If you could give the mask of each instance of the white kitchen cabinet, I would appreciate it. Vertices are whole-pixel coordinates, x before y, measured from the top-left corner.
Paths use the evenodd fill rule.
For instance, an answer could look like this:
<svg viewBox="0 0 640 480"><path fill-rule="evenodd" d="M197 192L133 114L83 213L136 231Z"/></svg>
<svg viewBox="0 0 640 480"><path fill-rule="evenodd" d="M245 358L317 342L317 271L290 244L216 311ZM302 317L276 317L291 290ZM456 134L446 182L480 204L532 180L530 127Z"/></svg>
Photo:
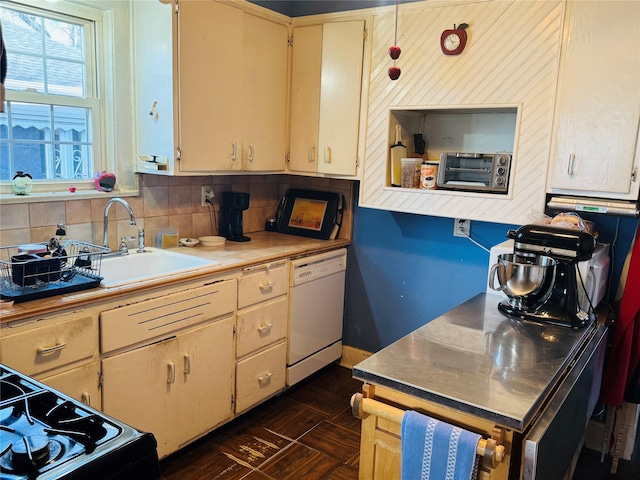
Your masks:
<svg viewBox="0 0 640 480"><path fill-rule="evenodd" d="M54 375L48 376L41 378L37 376L35 378L48 386L66 394L75 399L87 405L99 410L101 409L101 398L99 389L100 373L100 363L96 360L95 362Z"/></svg>
<svg viewBox="0 0 640 480"><path fill-rule="evenodd" d="M640 18L640 3L625 1L568 1L566 5L560 72L555 112L548 180L548 190L555 193L569 193L587 196L634 200L638 198L638 127L640 119L640 30L637 23Z"/></svg>
<svg viewBox="0 0 640 480"><path fill-rule="evenodd" d="M293 31L290 154L289 167L291 171L314 172L338 175L357 175L358 149L365 21L360 20L295 27Z"/></svg>
<svg viewBox="0 0 640 480"><path fill-rule="evenodd" d="M99 384L98 341L98 328L97 319L91 313L71 311L63 314L46 316L42 318L35 318L28 321L4 324L0 327L0 362L24 374L32 377L62 392L95 408L100 408Z"/></svg>
<svg viewBox="0 0 640 480"><path fill-rule="evenodd" d="M32 376L46 372L57 371L65 367L69 368L96 357L98 332L96 320L90 315L67 315L47 317L38 320L33 328L28 327L33 324L28 323L14 330L11 326L3 329L0 335L0 362L25 374Z"/></svg>
<svg viewBox="0 0 640 480"><path fill-rule="evenodd" d="M103 388L103 412L142 430L152 432L158 442L158 456L163 457L175 451L182 445L211 429L232 416L233 356L233 315L223 319L186 331L168 339L102 360Z"/></svg>
<svg viewBox="0 0 640 480"><path fill-rule="evenodd" d="M151 2L134 2L134 29L136 66L137 152L148 159L155 155L167 167L141 162L138 171L188 175L240 171L283 171L286 167L288 27L286 22L258 16L234 5L213 0L181 0L173 17L173 24L167 21L174 11L174 7Z"/></svg>
<svg viewBox="0 0 640 480"><path fill-rule="evenodd" d="M288 264L286 260L245 268L238 282L238 301L236 347L236 396L235 413L239 414L285 388L287 323L288 307Z"/></svg>
<svg viewBox="0 0 640 480"><path fill-rule="evenodd" d="M234 329L237 300L237 281L233 279L221 279L170 293L136 301L130 299L126 304L101 312L100 319L102 362L102 406L104 412L139 429L152 432L158 441L158 453L162 458L231 417L235 367Z"/></svg>

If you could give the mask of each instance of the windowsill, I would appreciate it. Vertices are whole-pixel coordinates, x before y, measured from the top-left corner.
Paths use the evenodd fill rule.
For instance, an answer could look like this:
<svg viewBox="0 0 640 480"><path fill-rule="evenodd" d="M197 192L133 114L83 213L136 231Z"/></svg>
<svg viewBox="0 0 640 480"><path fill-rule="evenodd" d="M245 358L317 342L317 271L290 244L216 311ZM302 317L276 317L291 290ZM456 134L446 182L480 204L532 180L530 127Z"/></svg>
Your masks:
<svg viewBox="0 0 640 480"><path fill-rule="evenodd" d="M94 190L78 190L74 193L61 191L59 192L32 192L26 195L6 194L0 194L0 204L13 204L32 203L56 201L87 200L101 198L124 197L131 197L139 195L139 191L135 189L133 190L115 190L110 192L106 192Z"/></svg>

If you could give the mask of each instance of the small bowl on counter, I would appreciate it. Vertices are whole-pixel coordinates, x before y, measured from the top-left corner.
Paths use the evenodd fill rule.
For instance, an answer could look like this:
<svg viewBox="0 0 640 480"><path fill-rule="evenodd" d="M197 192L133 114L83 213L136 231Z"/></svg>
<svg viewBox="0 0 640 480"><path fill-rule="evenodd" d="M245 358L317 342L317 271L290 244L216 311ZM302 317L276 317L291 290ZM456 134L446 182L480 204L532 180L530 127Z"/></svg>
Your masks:
<svg viewBox="0 0 640 480"><path fill-rule="evenodd" d="M200 240L199 240L195 238L181 238L178 243L182 246L190 247L194 247L200 243Z"/></svg>
<svg viewBox="0 0 640 480"><path fill-rule="evenodd" d="M222 246L226 243L226 238L221 236L206 236L198 238L202 246L211 247L217 247Z"/></svg>

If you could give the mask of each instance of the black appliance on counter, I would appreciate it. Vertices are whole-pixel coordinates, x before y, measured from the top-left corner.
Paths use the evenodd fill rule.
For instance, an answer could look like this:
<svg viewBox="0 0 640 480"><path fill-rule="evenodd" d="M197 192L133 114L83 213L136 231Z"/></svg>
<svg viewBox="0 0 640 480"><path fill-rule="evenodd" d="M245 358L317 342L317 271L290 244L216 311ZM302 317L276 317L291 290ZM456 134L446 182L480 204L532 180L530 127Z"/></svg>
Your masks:
<svg viewBox="0 0 640 480"><path fill-rule="evenodd" d="M248 209L249 205L249 194L241 192L231 192L227 191L222 193L222 198L220 210L220 216L219 235L231 241L242 242L250 241L249 237L243 235L243 211Z"/></svg>
<svg viewBox="0 0 640 480"><path fill-rule="evenodd" d="M154 435L143 433L38 382L10 368L0 364L0 480L28 480L108 480L154 480L160 478L160 470Z"/></svg>
<svg viewBox="0 0 640 480"><path fill-rule="evenodd" d="M583 328L595 319L593 311L583 311L580 305L578 294L578 282L584 283L584 279L577 278L577 263L591 258L596 246L596 240L591 234L580 230L549 225L538 225L532 224L523 226L515 230L508 230L507 237L514 240L514 265L536 264L541 258L551 258L551 263L546 268L550 273L536 292L525 296L514 295L499 304L498 309L507 316L520 318L574 328ZM531 283L531 278L525 279Z"/></svg>

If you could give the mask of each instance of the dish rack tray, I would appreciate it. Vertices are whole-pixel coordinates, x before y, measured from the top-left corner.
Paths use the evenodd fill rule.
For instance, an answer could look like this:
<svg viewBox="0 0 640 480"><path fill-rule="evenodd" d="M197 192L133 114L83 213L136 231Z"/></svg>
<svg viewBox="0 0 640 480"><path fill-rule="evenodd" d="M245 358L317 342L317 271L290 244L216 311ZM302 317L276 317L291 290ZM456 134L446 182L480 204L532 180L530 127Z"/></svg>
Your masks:
<svg viewBox="0 0 640 480"><path fill-rule="evenodd" d="M44 253L29 253L21 252L18 245L0 247L0 298L7 300L12 300L17 303L97 287L103 278L100 274L102 255L110 250L108 248L81 241L68 241L63 244L63 248L59 253L47 251L47 243L37 244L43 247Z"/></svg>

